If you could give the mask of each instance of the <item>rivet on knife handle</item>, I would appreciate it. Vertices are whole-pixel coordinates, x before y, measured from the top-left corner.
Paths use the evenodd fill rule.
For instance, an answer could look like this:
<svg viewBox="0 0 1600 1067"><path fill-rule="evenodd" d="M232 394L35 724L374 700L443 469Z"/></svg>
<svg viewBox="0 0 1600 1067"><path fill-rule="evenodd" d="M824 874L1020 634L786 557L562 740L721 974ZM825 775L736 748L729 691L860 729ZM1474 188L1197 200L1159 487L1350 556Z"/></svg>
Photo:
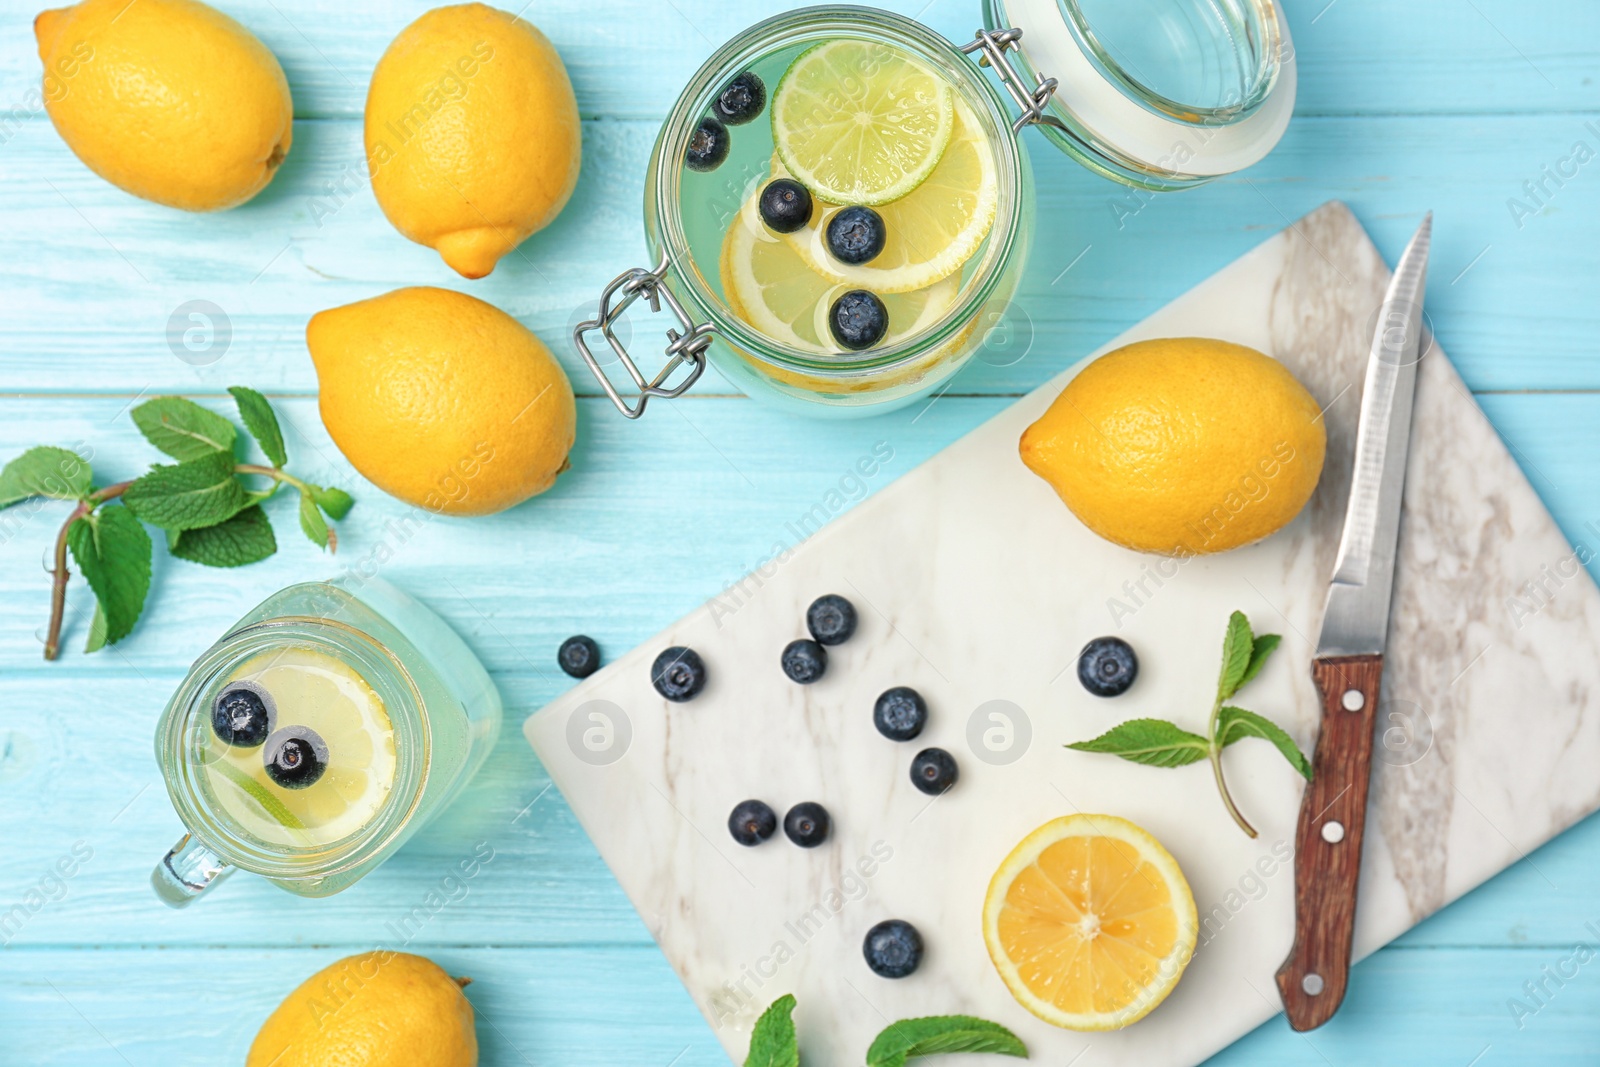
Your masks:
<svg viewBox="0 0 1600 1067"><path fill-rule="evenodd" d="M1323 711L1321 731L1313 759L1313 778L1305 792L1297 831L1295 862L1295 945L1276 976L1289 1024L1298 1032L1316 1028L1332 1017L1342 1003L1348 983L1374 729L1383 659L1381 654L1317 658L1312 665Z"/></svg>

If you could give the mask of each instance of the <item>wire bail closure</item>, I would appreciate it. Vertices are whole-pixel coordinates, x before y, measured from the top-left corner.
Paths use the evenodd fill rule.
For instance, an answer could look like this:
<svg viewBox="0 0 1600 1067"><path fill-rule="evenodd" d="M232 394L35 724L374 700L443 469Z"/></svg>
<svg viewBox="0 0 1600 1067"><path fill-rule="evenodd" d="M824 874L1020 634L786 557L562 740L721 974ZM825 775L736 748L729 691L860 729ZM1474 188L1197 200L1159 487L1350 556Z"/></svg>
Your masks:
<svg viewBox="0 0 1600 1067"><path fill-rule="evenodd" d="M1017 27L994 31L978 30L973 41L960 47L960 51L969 56L979 52L977 63L994 69L1004 87L1022 112L1011 126L1014 135L1030 124L1043 124L1065 129L1064 123L1047 114L1047 105L1059 85L1056 79L1035 74L1035 85L1030 88L1027 81L1006 55L1007 51L1018 48L1023 31Z"/></svg>
<svg viewBox="0 0 1600 1067"><path fill-rule="evenodd" d="M696 382L706 367L706 351L717 331L712 323L695 323L664 281L671 259L665 252L654 269L633 268L614 279L603 291L596 318L579 323L573 330L574 345L615 406L628 419L639 419L651 397L674 398L680 396ZM646 379L612 329L615 322L640 297L647 299L652 313L661 312L663 301L679 325L667 328L666 365L651 379ZM597 330L601 332L638 390L637 403L630 406L602 368L586 341L586 335ZM667 384L675 372L686 364L690 370L674 385ZM622 298L612 303L620 292Z"/></svg>

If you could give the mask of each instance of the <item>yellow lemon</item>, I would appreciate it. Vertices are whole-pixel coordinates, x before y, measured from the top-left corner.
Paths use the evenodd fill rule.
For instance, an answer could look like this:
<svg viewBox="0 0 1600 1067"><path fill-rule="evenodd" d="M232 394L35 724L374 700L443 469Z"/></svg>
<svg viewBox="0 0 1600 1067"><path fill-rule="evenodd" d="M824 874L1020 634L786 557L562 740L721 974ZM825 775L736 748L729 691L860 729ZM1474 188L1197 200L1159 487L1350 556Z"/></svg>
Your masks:
<svg viewBox="0 0 1600 1067"><path fill-rule="evenodd" d="M556 218L574 190L580 168L581 134L575 95L558 53L538 28L505 12L477 3L437 8L419 17L392 42L374 70L365 106L365 143L374 194L389 221L407 238L437 250L450 267L469 279L488 275L501 257Z"/></svg>
<svg viewBox="0 0 1600 1067"><path fill-rule="evenodd" d="M431 961L414 955L381 950L344 958L312 976L292 992L266 1020L249 1049L246 1067L476 1067L478 1056L473 1007L461 991L462 984Z"/></svg>
<svg viewBox="0 0 1600 1067"><path fill-rule="evenodd" d="M576 406L569 380L546 346L515 319L481 300L449 290L416 286L318 313L307 324L307 344L319 378L321 416L333 441L361 474L397 499L440 513L474 516L499 512L549 489L567 464L576 429Z"/></svg>
<svg viewBox="0 0 1600 1067"><path fill-rule="evenodd" d="M1073 378L1045 414L1021 435L1022 462L1052 485L1075 516L1098 535L1133 550L1179 556L1219 552L1260 540L1285 526L1300 512L1319 482L1326 449L1325 428L1317 402L1281 363L1248 347L1212 339L1180 338L1136 342L1100 357Z"/></svg>
<svg viewBox="0 0 1600 1067"><path fill-rule="evenodd" d="M991 959L1011 993L1026 1009L1052 1025L1081 1031L1118 1030L1146 1016L1174 989L1194 951L1198 931L1197 912L1189 885L1173 857L1156 839L1130 821L1113 816L1080 814L1058 818L1040 827L1016 846L994 874L983 905L983 934Z"/></svg>
<svg viewBox="0 0 1600 1067"><path fill-rule="evenodd" d="M69 148L97 175L139 197L184 210L209 211L232 207L250 199L272 179L291 145L293 109L288 83L276 58L256 37L229 16L195 0L86 0L75 6L41 12L33 23L44 71L44 94L50 118Z"/></svg>

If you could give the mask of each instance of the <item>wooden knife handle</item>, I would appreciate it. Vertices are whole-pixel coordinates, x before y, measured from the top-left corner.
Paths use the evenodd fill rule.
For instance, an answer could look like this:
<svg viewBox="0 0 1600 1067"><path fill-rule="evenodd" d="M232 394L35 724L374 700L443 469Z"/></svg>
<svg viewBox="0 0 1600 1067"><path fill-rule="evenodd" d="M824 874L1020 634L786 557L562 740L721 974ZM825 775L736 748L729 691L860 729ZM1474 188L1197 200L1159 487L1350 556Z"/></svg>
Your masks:
<svg viewBox="0 0 1600 1067"><path fill-rule="evenodd" d="M1287 1017L1296 1032L1318 1028L1335 1014L1345 995L1351 959L1354 923L1375 722L1383 660L1382 654L1320 658L1313 661L1312 673L1321 698L1323 719L1313 759L1313 778L1305 791L1297 832L1295 860L1295 941L1276 977Z"/></svg>

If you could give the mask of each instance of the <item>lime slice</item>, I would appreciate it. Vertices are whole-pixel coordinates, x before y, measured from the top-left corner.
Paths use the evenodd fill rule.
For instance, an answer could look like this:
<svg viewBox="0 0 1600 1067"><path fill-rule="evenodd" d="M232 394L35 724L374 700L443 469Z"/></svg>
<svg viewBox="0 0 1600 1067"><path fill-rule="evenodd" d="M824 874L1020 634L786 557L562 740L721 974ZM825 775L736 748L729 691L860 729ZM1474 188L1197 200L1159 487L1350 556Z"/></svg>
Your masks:
<svg viewBox="0 0 1600 1067"><path fill-rule="evenodd" d="M760 220L758 208L759 190L741 208L723 242L720 266L724 295L735 314L763 334L783 344L812 354L831 355L842 351L830 335L826 323L827 312L836 298L855 286L836 284L809 269L790 242L771 233ZM960 294L960 278L953 275L925 289L884 296L890 326L881 345L891 345L926 330L954 306Z"/></svg>
<svg viewBox="0 0 1600 1067"><path fill-rule="evenodd" d="M927 287L955 274L975 254L992 227L997 212L998 192L997 174L992 147L968 105L957 102L951 142L930 177L905 197L877 208L885 223L886 239L884 250L866 264L849 265L830 254L825 237L828 221L843 207L828 205L817 213L811 224L786 237L810 269L836 283L884 294L905 292Z"/></svg>
<svg viewBox="0 0 1600 1067"><path fill-rule="evenodd" d="M820 199L843 205L879 205L901 198L919 186L933 171L950 140L955 98L947 81L900 49L876 42L839 38L799 55L783 76L775 92L771 112L774 143L786 169Z"/></svg>
<svg viewBox="0 0 1600 1067"><path fill-rule="evenodd" d="M227 780L246 794L279 824L290 829L304 830L304 824L265 787L254 780L247 774L225 760L221 760L212 765Z"/></svg>

